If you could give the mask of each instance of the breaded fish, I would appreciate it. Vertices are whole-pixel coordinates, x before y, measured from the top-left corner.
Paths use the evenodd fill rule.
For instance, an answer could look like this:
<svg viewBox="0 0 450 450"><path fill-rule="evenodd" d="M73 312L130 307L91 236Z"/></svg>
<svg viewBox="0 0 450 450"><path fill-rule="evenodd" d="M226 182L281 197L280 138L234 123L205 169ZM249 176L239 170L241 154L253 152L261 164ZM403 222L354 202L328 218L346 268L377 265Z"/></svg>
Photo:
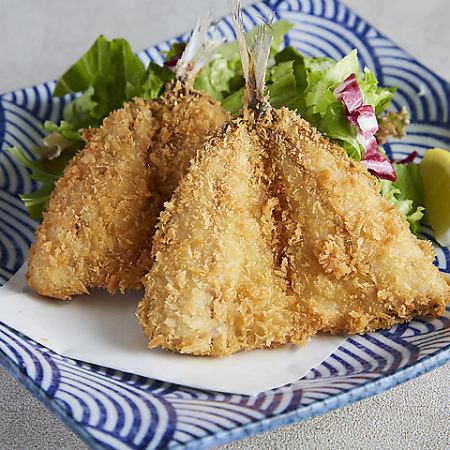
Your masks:
<svg viewBox="0 0 450 450"><path fill-rule="evenodd" d="M43 222L36 231L36 240L29 253L27 278L29 286L42 295L63 299L87 292L92 288L104 288L112 293L117 289L138 288L142 286L141 280L151 266L150 248L156 222L164 201L169 200L174 189L186 171L190 162L209 134L222 125L229 117L217 102L205 94L195 91L191 86L199 69L211 56L214 45L206 40L210 21L198 23L177 67L175 81L168 85L164 94L158 101L135 100L107 117L100 128L85 130L86 147L73 158L52 193Z"/></svg>
<svg viewBox="0 0 450 450"><path fill-rule="evenodd" d="M272 245L272 204L264 184L264 163L260 148L254 146L246 121L237 120L228 125L227 129L208 144L199 160L193 164L160 217L159 228L155 236L153 249L155 261L147 277L145 297L140 303L138 315L145 334L150 340L150 347L159 346L184 353L200 355L222 355L242 350L286 344L291 329L293 316L285 290L285 281L275 263Z"/></svg>
<svg viewBox="0 0 450 450"><path fill-rule="evenodd" d="M260 96L264 91L265 62L255 73L254 61L260 60L267 61L271 38L270 32L263 28L256 37L253 52L244 64L246 75L246 107L242 116L232 121L200 152L161 215L152 250L156 260L146 278L145 296L138 307L138 317L151 347L159 346L184 353L200 355L226 355L237 351L282 345L288 342L294 319L293 297L286 294L286 284L283 268L278 266L274 257L272 211L275 199L269 197L265 177L265 150L257 141L254 124L259 112Z"/></svg>
<svg viewBox="0 0 450 450"><path fill-rule="evenodd" d="M105 119L101 128L86 130L87 144L68 164L61 179L57 182L42 223L36 231L36 240L29 251L27 278L29 286L42 295L64 299L76 294L87 293L90 288L103 287L112 292L117 288L138 287L140 276L147 271L151 261L148 246L159 210L149 186L150 172L148 165L148 148L157 127L156 120L148 104L140 99L114 112Z"/></svg>
<svg viewBox="0 0 450 450"><path fill-rule="evenodd" d="M268 55L266 29L258 35L253 50L247 50L242 28L238 26L237 31L246 81L243 115L233 121L200 152L162 214L152 249L155 261L146 279L145 295L138 306L138 317L151 348L159 346L166 349L196 355L224 355L243 350L275 346L285 343L301 344L319 331L361 333L411 319L414 314L442 314L449 297L449 285L433 264L433 254L430 244L419 240L410 233L405 217L380 195L376 180L361 163L351 160L343 149L329 141L293 112L271 108L264 97L265 62Z"/></svg>
<svg viewBox="0 0 450 450"><path fill-rule="evenodd" d="M406 217L380 194L379 184L362 163L351 160L342 148L321 135L309 124L291 111L270 109L259 124L258 134L271 160L269 177L273 179L273 195L279 199L278 224L281 245L278 251L278 259L286 262L287 281L292 292L298 299L298 313L315 321L320 331L359 333L389 327L396 323L410 320L413 316L422 314L441 315L450 299L449 282L433 263L434 253L430 242L416 238L410 231ZM298 330L302 335L302 328L300 323Z"/></svg>

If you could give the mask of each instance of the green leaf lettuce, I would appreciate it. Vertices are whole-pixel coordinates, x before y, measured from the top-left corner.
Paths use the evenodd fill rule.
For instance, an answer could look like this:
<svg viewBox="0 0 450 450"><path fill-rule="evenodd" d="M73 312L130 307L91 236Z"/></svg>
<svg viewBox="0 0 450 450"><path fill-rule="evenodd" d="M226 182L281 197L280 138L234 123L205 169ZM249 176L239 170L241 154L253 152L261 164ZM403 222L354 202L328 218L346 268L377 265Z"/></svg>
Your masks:
<svg viewBox="0 0 450 450"><path fill-rule="evenodd" d="M403 213L407 218L411 229L414 234L419 235L420 231L420 223L424 215L424 195L419 164L411 163L406 164L394 164L397 180L393 182L386 180L380 180L381 189L381 193Z"/></svg>

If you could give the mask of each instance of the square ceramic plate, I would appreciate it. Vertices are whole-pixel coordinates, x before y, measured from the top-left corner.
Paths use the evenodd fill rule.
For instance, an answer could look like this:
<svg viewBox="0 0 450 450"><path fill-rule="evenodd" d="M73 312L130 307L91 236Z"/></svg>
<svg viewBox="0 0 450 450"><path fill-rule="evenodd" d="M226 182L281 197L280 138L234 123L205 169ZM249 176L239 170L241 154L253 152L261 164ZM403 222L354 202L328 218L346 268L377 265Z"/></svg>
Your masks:
<svg viewBox="0 0 450 450"><path fill-rule="evenodd" d="M37 344L14 330L0 323L0 363L32 393L42 401L92 448L148 449L161 448L206 448L310 417L378 393L441 365L450 359L450 314L446 317L433 320L419 320L384 331L349 338L331 357L298 382L251 397L194 390L92 365L62 357ZM426 148L438 146L450 149L449 105L450 85L423 66L343 5L333 0L295 0L273 1L266 0L246 8L244 14L247 27L253 26L260 17L275 11L278 18L287 19L295 25L285 41L307 55L340 58L356 46L363 64L374 70L382 85L399 87L393 102L394 108L408 106L412 121L408 136L400 142L392 142L386 149L390 155L399 158L415 150L422 156ZM4 150L10 146L19 145L28 152L42 137L40 126L44 119L59 120L65 103L70 98L52 99L53 81L42 85L16 91L0 96L0 212L0 276L3 283L24 263L36 223L30 220L17 195L35 190L37 186ZM435 245L438 265L443 272L450 272L450 249ZM168 48L167 42L140 53L143 61L161 62L160 52ZM219 22L219 30L226 39L235 39L228 17ZM432 240L431 228L424 227L424 235Z"/></svg>

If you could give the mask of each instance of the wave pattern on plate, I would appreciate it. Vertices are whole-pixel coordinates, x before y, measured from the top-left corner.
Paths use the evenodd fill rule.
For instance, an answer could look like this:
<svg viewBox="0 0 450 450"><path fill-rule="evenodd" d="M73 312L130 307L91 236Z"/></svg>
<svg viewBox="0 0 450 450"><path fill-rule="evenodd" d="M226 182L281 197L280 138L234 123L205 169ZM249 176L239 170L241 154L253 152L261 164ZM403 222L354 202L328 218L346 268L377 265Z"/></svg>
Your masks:
<svg viewBox="0 0 450 450"><path fill-rule="evenodd" d="M192 448L204 448L312 416L374 394L426 371L448 359L448 346L450 342L450 314L447 310L446 317L432 320L422 319L384 331L351 337L328 359L297 382L251 397L195 390L68 359L52 352L0 323L0 361L23 383L52 409L70 426L95 448L143 449L188 446ZM293 23L294 27L286 41L308 55L341 58L356 45L363 63L375 71L378 78L384 85L397 84L399 88L394 98L394 109L406 105L413 116L409 135L401 141L393 141L385 150L398 159L415 149L421 158L429 146L450 147L449 120L450 85L432 73L343 5L333 0L286 0L257 2L244 10L246 26L252 26L272 11ZM28 193L37 188L23 169L5 151L8 146L21 145L28 153L43 135L40 126L43 120L60 120L65 103L72 97L53 99L51 95L55 82L17 91L0 96L0 283L4 283L23 263L36 223L30 219L17 196L20 192ZM145 64L152 60L161 63L161 53L169 47L166 42L139 53ZM435 243L438 265L442 271L450 273L450 250ZM218 23L217 36L226 39L234 38L231 22L226 18ZM423 234L433 240L431 229L424 225ZM174 40L187 39L187 33Z"/></svg>

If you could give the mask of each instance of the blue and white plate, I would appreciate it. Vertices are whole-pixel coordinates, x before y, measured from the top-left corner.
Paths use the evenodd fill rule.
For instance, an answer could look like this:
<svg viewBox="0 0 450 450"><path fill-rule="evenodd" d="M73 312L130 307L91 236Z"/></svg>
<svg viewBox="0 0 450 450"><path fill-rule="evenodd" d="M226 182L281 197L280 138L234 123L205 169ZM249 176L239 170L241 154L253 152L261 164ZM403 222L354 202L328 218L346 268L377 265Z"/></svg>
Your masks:
<svg viewBox="0 0 450 450"><path fill-rule="evenodd" d="M153 380L72 360L58 355L0 323L0 363L93 448L150 449L170 447L205 448L311 417L378 393L439 366L450 359L450 314L446 317L432 320L422 319L381 332L352 337L319 367L295 383L251 397L202 391ZM450 147L449 105L450 85L416 61L345 6L333 0L267 0L244 9L246 26L250 27L272 11L296 25L285 40L307 55L341 58L356 46L363 64L374 70L382 85L399 87L394 98L394 107L408 106L412 121L408 136L400 142L392 142L386 149L390 155L398 159L416 149L421 157L427 147ZM42 85L20 90L0 96L0 211L0 278L3 283L16 272L25 259L36 223L30 220L18 197L19 193L29 193L38 187L4 150L8 147L19 145L29 153L32 145L38 143L42 136L40 125L45 119L59 121L65 103L69 98L52 98L53 81ZM169 47L167 42L140 53L143 61L161 62L161 52ZM450 251L435 244L438 264L442 271L450 273ZM234 39L230 20L226 18L219 23L219 29L225 38ZM425 235L432 239L431 230L425 226Z"/></svg>

